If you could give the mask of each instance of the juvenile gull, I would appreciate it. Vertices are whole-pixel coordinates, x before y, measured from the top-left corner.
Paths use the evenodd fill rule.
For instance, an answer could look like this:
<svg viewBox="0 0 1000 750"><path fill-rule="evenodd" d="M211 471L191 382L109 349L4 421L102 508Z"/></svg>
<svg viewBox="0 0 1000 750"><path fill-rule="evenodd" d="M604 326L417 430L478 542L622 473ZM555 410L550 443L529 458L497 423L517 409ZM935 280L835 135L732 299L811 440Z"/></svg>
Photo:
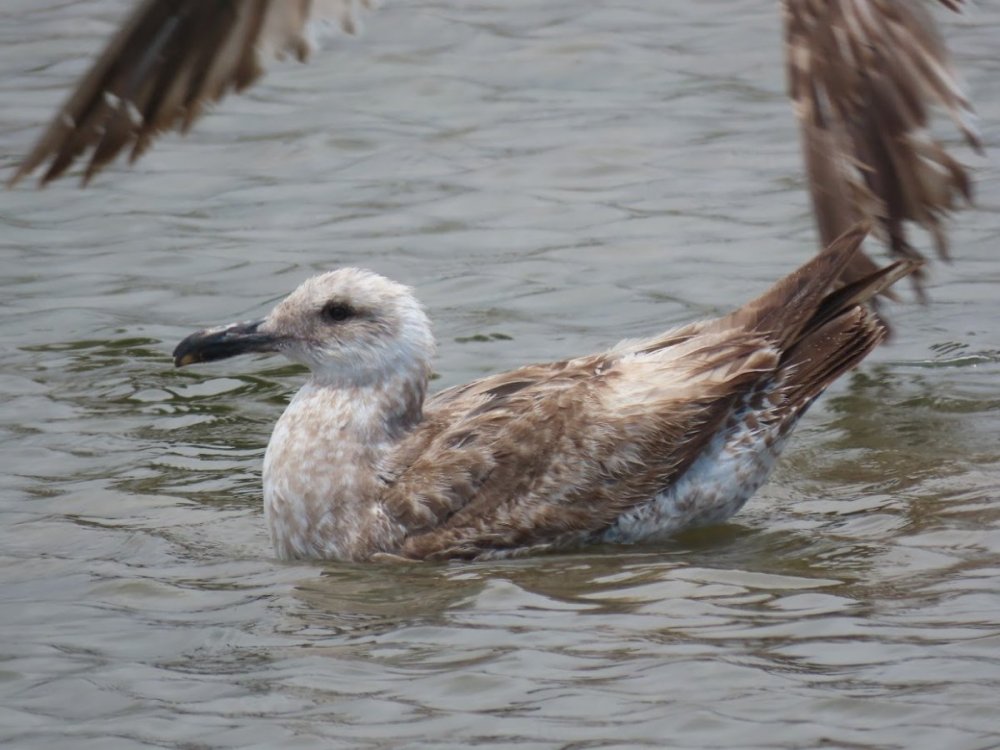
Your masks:
<svg viewBox="0 0 1000 750"><path fill-rule="evenodd" d="M625 543L663 538L688 527L719 522L734 514L764 481L794 425L820 392L877 346L885 330L863 303L917 267L917 261L901 260L837 291L826 290L857 252L866 230L857 227L757 299L719 319L689 324L647 339L622 342L609 351L559 362L528 366L425 396L435 346L428 318L408 288L363 269L345 268L310 278L261 320L212 328L189 335L173 352L176 366L230 357L243 352L279 352L312 372L279 419L263 458L264 515L278 557L366 561L384 555L422 560L450 558L478 559L570 548L597 542Z"/></svg>
<svg viewBox="0 0 1000 750"><path fill-rule="evenodd" d="M788 85L799 124L813 208L823 246L861 220L873 221L877 233L896 257L920 257L907 238L905 222L914 221L932 233L940 256L948 254L943 218L972 195L968 173L928 131L932 106L944 108L971 146L980 148L971 108L929 12L921 0L782 0ZM123 151L135 162L162 131L187 131L210 104L255 82L274 58L291 56L304 61L312 48L311 31L317 21L328 20L353 33L361 10L375 6L374 0L145 0L139 2L9 180L10 185L45 164L40 184L58 178L81 156L88 160L83 176L84 184ZM853 281L877 269L862 251L845 270L844 281ZM930 0L955 12L964 0Z"/></svg>

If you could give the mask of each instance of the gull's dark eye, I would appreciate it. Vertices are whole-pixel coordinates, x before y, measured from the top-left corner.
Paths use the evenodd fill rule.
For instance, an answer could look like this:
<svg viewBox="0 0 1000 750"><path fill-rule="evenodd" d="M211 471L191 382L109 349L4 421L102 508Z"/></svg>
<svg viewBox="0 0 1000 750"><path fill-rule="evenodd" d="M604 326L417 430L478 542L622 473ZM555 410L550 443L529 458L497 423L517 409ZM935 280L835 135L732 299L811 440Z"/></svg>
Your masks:
<svg viewBox="0 0 1000 750"><path fill-rule="evenodd" d="M335 323L342 322L354 316L356 312L348 305L342 302L330 301L323 308L321 314L324 320L328 322Z"/></svg>

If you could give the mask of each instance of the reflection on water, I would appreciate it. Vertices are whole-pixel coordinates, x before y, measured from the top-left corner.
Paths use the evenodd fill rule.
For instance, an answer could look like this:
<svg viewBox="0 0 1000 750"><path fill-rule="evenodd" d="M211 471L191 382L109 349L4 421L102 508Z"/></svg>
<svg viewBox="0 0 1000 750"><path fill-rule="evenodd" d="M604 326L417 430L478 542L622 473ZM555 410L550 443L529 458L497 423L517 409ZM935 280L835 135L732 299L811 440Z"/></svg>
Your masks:
<svg viewBox="0 0 1000 750"><path fill-rule="evenodd" d="M0 743L13 748L254 747L773 747L986 748L1000 743L995 707L1000 681L1000 360L996 316L997 177L988 163L978 171L978 206L955 230L953 266L934 265L931 306L894 306L897 339L812 408L769 485L729 524L684 535L666 544L497 563L368 565L281 564L272 560L260 513L260 460L272 425L302 372L270 358L176 371L168 358L174 343L196 326L256 316L312 272L345 263L364 265L415 286L437 324L441 387L522 363L574 354L730 307L793 267L813 242L792 119L782 93L777 9L750 1L592 6L558 2L391 4L372 18L364 39L335 44L309 67L280 69L252 96L226 103L185 142L167 137L136 169L115 168L85 193L66 185L6 192L0 202L4 363L0 375ZM0 166L9 169L128 2L12 2L0 27L5 109L0 115ZM971 19L947 26L983 117L987 145L996 153L998 11L983 4Z"/></svg>

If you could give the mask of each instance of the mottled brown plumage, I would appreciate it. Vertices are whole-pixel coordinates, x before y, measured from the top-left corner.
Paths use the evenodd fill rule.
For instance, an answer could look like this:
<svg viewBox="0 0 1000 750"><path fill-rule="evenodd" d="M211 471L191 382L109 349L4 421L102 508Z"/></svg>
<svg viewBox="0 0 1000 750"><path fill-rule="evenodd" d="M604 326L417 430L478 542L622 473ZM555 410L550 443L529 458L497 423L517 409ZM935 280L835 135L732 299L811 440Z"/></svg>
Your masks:
<svg viewBox="0 0 1000 750"><path fill-rule="evenodd" d="M374 0L142 0L120 28L9 181L10 186L48 161L49 165L39 180L42 185L62 175L79 158L89 158L83 177L83 185L123 151L129 151L130 162L140 157L159 133L170 130L187 131L207 106L231 91L241 91L260 77L268 60L290 55L304 61L310 50L307 28L308 21L329 19L349 33L354 33L358 9L372 6Z"/></svg>
<svg viewBox="0 0 1000 750"><path fill-rule="evenodd" d="M970 104L961 89L949 55L926 8L918 0L783 0L789 93L795 105L812 201L822 244L826 244L861 219L873 221L877 233L896 257L922 259L907 237L906 222L913 221L932 234L939 257L948 258L944 219L961 202L971 202L971 183L967 171L928 130L932 105L943 106L972 148L981 148ZM871 273L877 266L866 254L859 253L844 274L847 282ZM961 0L937 0L952 11L960 10ZM911 276L918 294L923 298L922 273Z"/></svg>
<svg viewBox="0 0 1000 750"><path fill-rule="evenodd" d="M416 559L483 558L573 547L590 542L653 539L730 516L764 480L793 425L825 387L858 362L880 342L885 330L863 303L918 266L913 260L899 261L831 294L828 287L856 254L866 230L855 229L757 299L720 319L693 323L649 339L623 342L607 352L560 362L532 365L443 391L422 403L433 345L426 318L405 288L367 272L344 268L307 281L262 321L192 334L174 351L177 365L230 356L242 350L279 351L311 368L312 376L278 421L264 464L265 510L278 556L364 560L386 555Z"/></svg>

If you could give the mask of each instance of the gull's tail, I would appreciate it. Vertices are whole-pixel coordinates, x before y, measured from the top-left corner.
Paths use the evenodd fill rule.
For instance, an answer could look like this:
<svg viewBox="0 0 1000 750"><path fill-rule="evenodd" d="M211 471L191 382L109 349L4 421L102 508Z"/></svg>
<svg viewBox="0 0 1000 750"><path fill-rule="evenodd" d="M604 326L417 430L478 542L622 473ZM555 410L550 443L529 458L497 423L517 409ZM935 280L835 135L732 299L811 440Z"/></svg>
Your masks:
<svg viewBox="0 0 1000 750"><path fill-rule="evenodd" d="M738 325L763 334L774 340L781 354L779 369L789 405L798 410L809 403L831 383L862 360L887 334L886 326L866 305L897 281L917 271L923 262L911 259L899 260L830 292L832 284L854 260L868 231L868 225L858 225L844 234L810 261L777 283L764 294L723 319L730 325Z"/></svg>

